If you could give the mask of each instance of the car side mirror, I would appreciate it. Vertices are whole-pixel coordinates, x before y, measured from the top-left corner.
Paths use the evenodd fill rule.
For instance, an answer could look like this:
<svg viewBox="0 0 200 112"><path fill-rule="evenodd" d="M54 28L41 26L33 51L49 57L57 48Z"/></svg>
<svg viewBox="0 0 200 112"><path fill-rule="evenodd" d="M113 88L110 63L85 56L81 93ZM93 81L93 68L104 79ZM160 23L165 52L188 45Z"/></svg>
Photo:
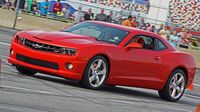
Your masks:
<svg viewBox="0 0 200 112"><path fill-rule="evenodd" d="M133 48L138 49L142 49L142 45L136 42L133 42L129 44L125 47L128 48Z"/></svg>

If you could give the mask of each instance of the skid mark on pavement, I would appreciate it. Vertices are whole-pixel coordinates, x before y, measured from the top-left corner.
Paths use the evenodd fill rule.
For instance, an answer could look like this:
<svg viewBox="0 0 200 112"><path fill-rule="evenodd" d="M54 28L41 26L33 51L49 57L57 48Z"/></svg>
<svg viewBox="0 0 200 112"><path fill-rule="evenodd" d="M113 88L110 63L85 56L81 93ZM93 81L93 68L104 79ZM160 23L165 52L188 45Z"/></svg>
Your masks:
<svg viewBox="0 0 200 112"><path fill-rule="evenodd" d="M55 94L52 92L39 90L35 90L26 88L16 87L12 86L0 85L0 88L3 89L9 89L20 90L25 91L38 93L45 94Z"/></svg>

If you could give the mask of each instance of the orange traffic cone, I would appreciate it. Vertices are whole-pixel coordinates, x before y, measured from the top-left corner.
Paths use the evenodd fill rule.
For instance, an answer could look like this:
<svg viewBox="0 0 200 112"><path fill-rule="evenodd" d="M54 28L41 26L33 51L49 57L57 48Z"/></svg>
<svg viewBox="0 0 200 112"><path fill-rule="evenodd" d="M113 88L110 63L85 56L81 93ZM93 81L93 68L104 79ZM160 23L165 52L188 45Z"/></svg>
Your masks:
<svg viewBox="0 0 200 112"><path fill-rule="evenodd" d="M196 112L200 112L200 103L197 107Z"/></svg>
<svg viewBox="0 0 200 112"><path fill-rule="evenodd" d="M188 87L187 89L191 91L193 90L193 81Z"/></svg>

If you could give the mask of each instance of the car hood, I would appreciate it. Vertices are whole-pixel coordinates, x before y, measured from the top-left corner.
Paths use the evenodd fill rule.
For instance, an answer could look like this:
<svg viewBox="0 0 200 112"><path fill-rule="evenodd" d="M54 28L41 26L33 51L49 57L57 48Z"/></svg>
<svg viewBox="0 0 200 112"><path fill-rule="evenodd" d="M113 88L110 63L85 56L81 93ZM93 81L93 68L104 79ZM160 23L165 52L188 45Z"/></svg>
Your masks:
<svg viewBox="0 0 200 112"><path fill-rule="evenodd" d="M24 37L30 36L29 37L31 38L46 42L49 42L55 44L71 46L82 45L82 44L89 45L107 45L111 46L113 45L105 42L99 41L98 42L95 38L86 36L79 35L66 32L61 32L57 31L51 32L36 30L31 30L33 31L26 31L23 33L20 34L25 36Z"/></svg>
<svg viewBox="0 0 200 112"><path fill-rule="evenodd" d="M38 31L28 31L27 33L32 35L32 37L40 40L49 41L55 42L57 41L61 42L59 41L65 42L63 41L79 43L81 42L82 43L89 43L94 42L95 38L84 36L79 35L65 32L54 31L54 32Z"/></svg>

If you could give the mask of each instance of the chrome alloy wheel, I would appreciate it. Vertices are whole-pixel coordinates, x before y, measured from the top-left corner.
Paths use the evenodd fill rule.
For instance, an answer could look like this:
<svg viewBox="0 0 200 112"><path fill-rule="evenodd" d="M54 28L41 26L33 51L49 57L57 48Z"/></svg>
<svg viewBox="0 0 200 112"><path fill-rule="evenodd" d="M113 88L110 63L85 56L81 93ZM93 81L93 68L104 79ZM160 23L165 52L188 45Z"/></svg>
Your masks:
<svg viewBox="0 0 200 112"><path fill-rule="evenodd" d="M170 81L169 90L170 94L173 99L176 99L180 97L184 91L185 87L185 81L186 83L185 79L184 74L180 73L176 73L171 79Z"/></svg>
<svg viewBox="0 0 200 112"><path fill-rule="evenodd" d="M104 81L106 77L107 72L106 74L108 68L107 68L106 64L103 59L96 59L96 61L95 59L91 65L90 64L88 75L90 85L94 87L99 87Z"/></svg>

